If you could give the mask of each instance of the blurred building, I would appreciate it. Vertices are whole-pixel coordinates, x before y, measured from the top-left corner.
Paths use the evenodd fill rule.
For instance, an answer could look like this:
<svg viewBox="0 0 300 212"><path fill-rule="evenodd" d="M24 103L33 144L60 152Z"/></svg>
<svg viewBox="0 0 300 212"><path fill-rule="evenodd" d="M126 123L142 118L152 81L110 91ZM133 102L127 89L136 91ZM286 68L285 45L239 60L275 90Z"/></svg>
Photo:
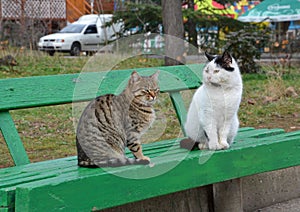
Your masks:
<svg viewBox="0 0 300 212"><path fill-rule="evenodd" d="M116 5L119 1L113 0L0 0L0 41L8 40L11 45L18 46L30 46L31 48L35 48L37 42L40 37L46 34L58 31L68 23L71 23L75 21L81 16L86 14L109 13L113 13Z"/></svg>

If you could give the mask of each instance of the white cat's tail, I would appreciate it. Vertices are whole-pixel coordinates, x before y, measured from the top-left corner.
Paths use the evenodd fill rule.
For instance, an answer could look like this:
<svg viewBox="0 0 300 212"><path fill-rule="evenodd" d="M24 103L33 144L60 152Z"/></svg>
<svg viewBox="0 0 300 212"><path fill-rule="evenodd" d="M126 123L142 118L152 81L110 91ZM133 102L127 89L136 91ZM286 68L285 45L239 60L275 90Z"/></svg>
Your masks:
<svg viewBox="0 0 300 212"><path fill-rule="evenodd" d="M187 138L180 141L180 147L186 149L191 150L189 151L195 150L199 150L198 146L199 144L199 142L196 142L189 138Z"/></svg>

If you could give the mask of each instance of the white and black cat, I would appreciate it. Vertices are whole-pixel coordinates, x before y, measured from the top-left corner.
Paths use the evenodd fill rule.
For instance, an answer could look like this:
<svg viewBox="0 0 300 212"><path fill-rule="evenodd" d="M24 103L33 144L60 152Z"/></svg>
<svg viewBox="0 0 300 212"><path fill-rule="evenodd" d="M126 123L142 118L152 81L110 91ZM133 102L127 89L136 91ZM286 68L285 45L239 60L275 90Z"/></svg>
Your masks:
<svg viewBox="0 0 300 212"><path fill-rule="evenodd" d="M191 149L197 147L201 149L219 150L229 148L235 137L239 128L238 111L242 96L242 92L243 86L240 71L237 63L233 57L226 51L221 55L212 55L205 53L207 58L209 61L203 71L203 85L197 89L194 95L187 114L187 120L185 124L185 128L187 135L190 139L185 139L181 141L181 147L184 148Z"/></svg>

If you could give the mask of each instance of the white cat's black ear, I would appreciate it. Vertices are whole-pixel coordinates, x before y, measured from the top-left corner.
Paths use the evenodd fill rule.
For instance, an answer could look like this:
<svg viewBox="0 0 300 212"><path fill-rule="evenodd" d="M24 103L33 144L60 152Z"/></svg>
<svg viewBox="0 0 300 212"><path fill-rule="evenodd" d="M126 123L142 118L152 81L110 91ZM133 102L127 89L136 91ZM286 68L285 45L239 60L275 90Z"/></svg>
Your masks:
<svg viewBox="0 0 300 212"><path fill-rule="evenodd" d="M234 68L231 66L233 61L232 57L228 51L225 51L222 56L218 56L215 61L215 63L219 65L224 69L227 71L231 72L234 71Z"/></svg>
<svg viewBox="0 0 300 212"><path fill-rule="evenodd" d="M133 83L137 82L140 78L139 74L135 71L133 71L131 75L130 82Z"/></svg>
<svg viewBox="0 0 300 212"><path fill-rule="evenodd" d="M205 55L209 61L211 61L217 57L217 55L212 55L207 52L205 52Z"/></svg>
<svg viewBox="0 0 300 212"><path fill-rule="evenodd" d="M225 64L229 66L231 65L232 61L232 57L228 51L225 51L222 56L222 59Z"/></svg>
<svg viewBox="0 0 300 212"><path fill-rule="evenodd" d="M157 70L152 76L151 74L151 78L156 81L158 80L158 75L159 77L160 70Z"/></svg>

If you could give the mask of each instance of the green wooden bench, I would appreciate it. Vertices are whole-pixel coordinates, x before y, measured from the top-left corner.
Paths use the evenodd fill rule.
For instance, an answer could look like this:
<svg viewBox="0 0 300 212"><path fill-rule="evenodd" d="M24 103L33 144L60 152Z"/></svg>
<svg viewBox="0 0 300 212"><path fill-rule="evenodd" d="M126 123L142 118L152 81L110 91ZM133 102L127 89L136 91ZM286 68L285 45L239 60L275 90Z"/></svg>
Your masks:
<svg viewBox="0 0 300 212"><path fill-rule="evenodd" d="M88 211L104 209L119 206L123 209L131 206L132 211L140 211L144 208L149 207L158 211L157 206L161 210L167 210L180 211L180 207L175 203L179 198L186 199L184 204L191 200L189 196L198 188L225 181L255 174L299 165L300 131L286 133L281 129L265 129L241 128L232 147L228 150L212 152L208 151L189 151L179 148L180 137L143 145L144 153L151 158L156 166L130 166L115 168L98 169L78 168L76 156L53 160L31 163L30 162L9 111L20 109L62 104L90 100L96 96L90 90L94 90L96 85L98 95L117 91L119 86L129 77L132 70L106 72L32 77L0 80L0 129L16 166L0 169L0 211ZM180 91L198 88L201 83L201 72L203 65L199 64L194 65L137 69L140 74L149 74L161 69L160 82L161 92L169 94L181 126L185 122L186 110ZM203 207L212 208L214 200L209 189L206 190L207 203L197 194ZM198 212L200 207L193 206ZM99 79L102 79L99 88Z"/></svg>

